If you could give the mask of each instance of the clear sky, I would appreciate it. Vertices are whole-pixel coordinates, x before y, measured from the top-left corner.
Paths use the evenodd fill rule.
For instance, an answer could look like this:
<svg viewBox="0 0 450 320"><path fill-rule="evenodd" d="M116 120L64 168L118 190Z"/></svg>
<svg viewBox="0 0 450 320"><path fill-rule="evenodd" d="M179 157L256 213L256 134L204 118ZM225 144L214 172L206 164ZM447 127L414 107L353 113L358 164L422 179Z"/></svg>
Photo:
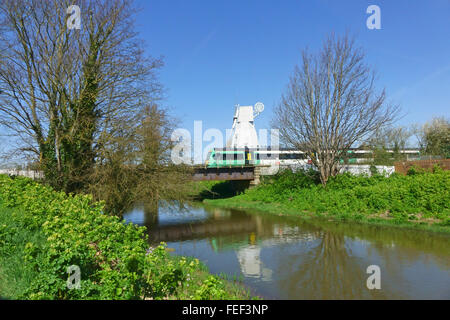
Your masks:
<svg viewBox="0 0 450 320"><path fill-rule="evenodd" d="M255 122L257 128L269 128L273 110L285 88L295 65L300 63L300 51L307 46L313 51L320 48L325 37L331 32L341 34L347 31L356 36L357 44L365 49L368 63L378 72L377 86L386 88L390 100L401 105L405 116L398 124L421 123L435 116L449 116L450 104L450 0L411 1L399 0L394 1L318 0L284 0L280 1L252 0L197 0L189 1L167 0L139 0L138 4L144 9L137 17L138 29L147 45L148 52L154 56L164 56L165 65L160 72L160 78L167 90L166 103L181 120L180 126L193 132L193 120L203 120L203 129L212 128L223 130L231 127L235 104L250 105L260 101L267 107L264 112ZM371 15L365 12L369 5L378 5L381 10L381 30L368 30L366 20Z"/></svg>

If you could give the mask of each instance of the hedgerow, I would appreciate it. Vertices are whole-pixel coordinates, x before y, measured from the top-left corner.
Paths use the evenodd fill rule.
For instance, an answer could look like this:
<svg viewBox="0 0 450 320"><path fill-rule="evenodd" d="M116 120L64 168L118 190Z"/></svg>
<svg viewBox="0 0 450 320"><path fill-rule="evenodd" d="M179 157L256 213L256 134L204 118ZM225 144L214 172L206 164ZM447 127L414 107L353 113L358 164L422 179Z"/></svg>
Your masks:
<svg viewBox="0 0 450 320"><path fill-rule="evenodd" d="M215 298L207 295L211 291L219 298L231 299L236 297L225 290L221 279L214 277L202 280L192 277L202 269L198 260L183 257L173 258L166 251L164 243L155 248L149 248L145 228L125 223L117 217L107 215L103 210L103 203L93 201L90 195L69 195L59 192L26 178L17 177L13 179L0 174L0 207L13 208L18 210L8 210L9 217L15 226L42 234L45 241L29 241L23 245L23 262L34 275L27 287L17 298L28 299L139 299L188 298L192 299ZM0 253L3 259L18 247L9 245L14 236L14 231L9 225L2 225L0 229ZM67 282L69 276L67 268L72 265L79 266L81 273L80 289L69 289ZM191 289L185 290L190 283Z"/></svg>
<svg viewBox="0 0 450 320"><path fill-rule="evenodd" d="M299 171L295 173L289 170L284 170L275 176L265 180L259 187L248 190L243 194L233 198L234 202L244 201L248 202L279 203L290 208L308 212L327 213L332 215L353 214L369 214L384 213L398 220L412 220L417 219L418 214L425 217L442 220L444 224L450 225L450 172L435 168L434 172L415 172L405 176L396 174L386 177L382 175L375 175L371 177L362 175L357 176L347 173L331 178L325 187L320 184L315 173Z"/></svg>

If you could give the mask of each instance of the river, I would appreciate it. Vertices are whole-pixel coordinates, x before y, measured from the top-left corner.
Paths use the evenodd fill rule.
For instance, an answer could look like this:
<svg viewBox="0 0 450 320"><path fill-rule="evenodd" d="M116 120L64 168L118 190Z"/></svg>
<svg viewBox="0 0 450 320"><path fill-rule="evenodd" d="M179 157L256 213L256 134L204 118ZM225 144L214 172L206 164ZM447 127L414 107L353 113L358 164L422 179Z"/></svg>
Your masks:
<svg viewBox="0 0 450 320"><path fill-rule="evenodd" d="M195 257L204 262L212 273L238 277L251 292L265 299L450 299L450 235L399 228L375 226L312 219L306 220L296 218L206 207L198 204L193 204L187 208L160 207L157 211L138 206L123 216L126 221L147 226L151 245L165 241L175 254ZM380 288L369 289L367 283L376 284L374 278L379 273L366 269L374 265L379 267Z"/></svg>

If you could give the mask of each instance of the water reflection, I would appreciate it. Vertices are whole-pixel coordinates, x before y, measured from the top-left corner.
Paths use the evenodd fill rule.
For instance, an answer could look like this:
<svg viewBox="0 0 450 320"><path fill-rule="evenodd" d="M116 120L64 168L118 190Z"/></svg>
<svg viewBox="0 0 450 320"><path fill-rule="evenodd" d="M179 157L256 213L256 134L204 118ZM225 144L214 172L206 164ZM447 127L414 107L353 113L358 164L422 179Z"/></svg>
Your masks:
<svg viewBox="0 0 450 320"><path fill-rule="evenodd" d="M258 278L264 281L272 281L272 270L265 267L260 258L261 246L250 245L248 246L242 247L236 250L236 254L240 265L240 269L243 275L248 278Z"/></svg>
<svg viewBox="0 0 450 320"><path fill-rule="evenodd" d="M205 262L212 272L244 276L244 283L266 298L300 299L450 299L450 236L401 229L374 227L314 220L306 221L292 218L246 213L238 211L194 206L184 209L176 207L152 207L138 206L123 217L127 220L148 227L150 243L166 242L174 249L176 254L194 256ZM382 290L367 290L367 267L373 264L380 266L382 275Z"/></svg>

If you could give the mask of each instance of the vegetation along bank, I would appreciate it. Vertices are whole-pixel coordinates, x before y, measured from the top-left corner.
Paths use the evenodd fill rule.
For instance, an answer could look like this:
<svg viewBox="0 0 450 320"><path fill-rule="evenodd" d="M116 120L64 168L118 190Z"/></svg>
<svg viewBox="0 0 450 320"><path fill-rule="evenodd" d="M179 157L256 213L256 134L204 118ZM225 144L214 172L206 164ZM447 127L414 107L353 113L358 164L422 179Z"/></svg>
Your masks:
<svg viewBox="0 0 450 320"><path fill-rule="evenodd" d="M108 215L103 211L104 203L92 201L92 196L80 195L69 195L25 178L0 175L0 297L21 299L250 299L249 293L238 283L230 282L208 273L205 266L196 259L170 256L164 244L150 249L146 241L145 228L125 223L117 217ZM79 266L81 279L78 290L68 272L68 266Z"/></svg>
<svg viewBox="0 0 450 320"><path fill-rule="evenodd" d="M325 187L320 182L317 173L301 171L295 173L289 170L285 170L272 177L266 177L259 186L232 197L228 197L230 189L227 182L209 183L204 185L200 193L206 204L216 206L239 209L247 209L281 215L293 215L306 218L317 217L342 221L347 220L368 223L393 225L418 228L450 233L450 171L444 171L437 167L431 172L423 172L417 169L411 169L406 176L394 174L389 177L375 175L371 177L343 174L332 177Z"/></svg>

